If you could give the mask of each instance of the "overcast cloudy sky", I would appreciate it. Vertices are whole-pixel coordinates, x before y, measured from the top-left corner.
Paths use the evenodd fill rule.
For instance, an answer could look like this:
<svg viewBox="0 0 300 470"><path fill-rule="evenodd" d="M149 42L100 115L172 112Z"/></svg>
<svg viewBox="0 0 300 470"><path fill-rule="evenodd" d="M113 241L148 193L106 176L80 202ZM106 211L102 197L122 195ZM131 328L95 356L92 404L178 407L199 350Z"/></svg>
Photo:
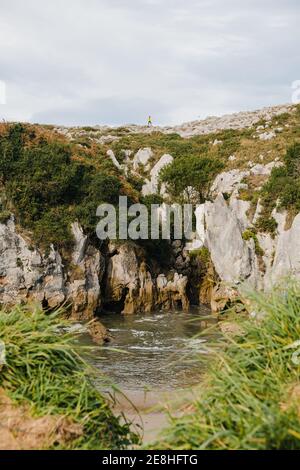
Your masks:
<svg viewBox="0 0 300 470"><path fill-rule="evenodd" d="M165 0L0 0L0 80L6 83L6 104L0 104L0 119L63 124L101 124L144 123L150 113L155 123L169 125L202 117L284 103L291 101L291 83L300 78L300 27L300 0Z"/></svg>

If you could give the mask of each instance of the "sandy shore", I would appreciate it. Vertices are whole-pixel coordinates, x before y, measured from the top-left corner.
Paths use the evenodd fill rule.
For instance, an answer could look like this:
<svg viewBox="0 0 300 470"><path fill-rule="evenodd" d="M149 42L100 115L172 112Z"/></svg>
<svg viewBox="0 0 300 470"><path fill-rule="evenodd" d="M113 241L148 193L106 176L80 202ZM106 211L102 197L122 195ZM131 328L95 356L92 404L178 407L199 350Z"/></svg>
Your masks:
<svg viewBox="0 0 300 470"><path fill-rule="evenodd" d="M114 409L117 414L123 413L126 418L131 422L133 427L143 436L143 443L148 444L154 441L168 424L168 413L172 411L172 415L179 415L184 413L184 402L194 393L189 389L184 390L166 391L139 391L125 390L124 395L119 393L116 394L117 403Z"/></svg>

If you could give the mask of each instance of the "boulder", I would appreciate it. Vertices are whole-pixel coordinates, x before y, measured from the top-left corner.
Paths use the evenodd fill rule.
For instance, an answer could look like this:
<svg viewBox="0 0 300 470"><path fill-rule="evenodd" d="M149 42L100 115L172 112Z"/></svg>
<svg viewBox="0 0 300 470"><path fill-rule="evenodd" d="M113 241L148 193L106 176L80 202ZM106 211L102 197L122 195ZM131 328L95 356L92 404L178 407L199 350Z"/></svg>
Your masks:
<svg viewBox="0 0 300 470"><path fill-rule="evenodd" d="M51 245L49 255L42 254L38 249L32 248L30 243L25 236L17 232L13 217L5 224L0 224L0 303L9 305L30 300L37 300L52 308L62 303L66 299L62 261L58 252Z"/></svg>
<svg viewBox="0 0 300 470"><path fill-rule="evenodd" d="M119 169L120 171L122 168L120 164L116 158L113 151L112 150L108 150L107 153L107 155L111 160L115 167Z"/></svg>
<svg viewBox="0 0 300 470"><path fill-rule="evenodd" d="M134 170L138 170L141 165L145 167L146 167L150 159L152 158L153 154L151 148L142 148L144 149L140 149L135 155L132 162L133 164L133 168Z"/></svg>
<svg viewBox="0 0 300 470"><path fill-rule="evenodd" d="M108 342L112 339L111 338L107 330L101 322L96 318L95 317L87 326L87 330L91 337L94 343L101 345L104 343Z"/></svg>
<svg viewBox="0 0 300 470"><path fill-rule="evenodd" d="M218 196L221 193L226 194L224 193L231 194L235 190L241 189L242 185L242 181L245 177L249 176L249 171L244 171L235 169L230 171L220 173L215 179L211 187L210 193L214 197Z"/></svg>
<svg viewBox="0 0 300 470"><path fill-rule="evenodd" d="M146 178L146 182L142 188L142 192L144 196L151 194L157 194L159 189L159 175L162 169L166 166L173 162L173 158L172 156L168 154L164 154L159 160L153 167L150 172L150 180ZM164 185L161 189L161 194L164 195L166 191L166 189Z"/></svg>
<svg viewBox="0 0 300 470"><path fill-rule="evenodd" d="M51 246L48 254L43 253L36 248L32 248L32 244L24 235L17 232L13 219L4 224L0 224L0 303L7 305L12 305L16 303L31 301L38 301L44 306L52 309L58 307L66 301L71 307L71 312L73 317L80 320L92 318L95 311L101 304L100 287L100 281L104 271L104 260L100 252L89 243L80 226L76 223L71 226L75 242L71 265L68 267L63 265L60 253Z"/></svg>
<svg viewBox="0 0 300 470"><path fill-rule="evenodd" d="M228 206L222 195L219 195L213 203L206 203L206 233L207 245L214 265L217 273L221 279L230 284L237 284L251 276L252 266L253 251L245 243L242 237L242 231L237 216Z"/></svg>

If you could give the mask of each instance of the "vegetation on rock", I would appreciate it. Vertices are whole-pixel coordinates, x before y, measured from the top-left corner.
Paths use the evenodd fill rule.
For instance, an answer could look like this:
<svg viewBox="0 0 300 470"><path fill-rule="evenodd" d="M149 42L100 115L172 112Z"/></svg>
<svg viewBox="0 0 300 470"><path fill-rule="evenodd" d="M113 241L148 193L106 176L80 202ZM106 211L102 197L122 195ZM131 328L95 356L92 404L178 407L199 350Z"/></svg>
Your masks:
<svg viewBox="0 0 300 470"><path fill-rule="evenodd" d="M12 206L19 223L24 227L32 231L34 240L39 244L47 247L51 243L58 247L68 247L72 242L72 236L70 232L70 223L77 218L87 233L94 232L97 223L96 208L104 201L115 205L118 201L119 194L125 193L130 197L135 197L135 191L129 184L122 181L121 175L116 174L116 170L112 163L102 156L80 149L81 154L77 155L78 147L65 142L50 134L37 135L35 129L19 124L8 126L0 136L0 177L5 188L6 195Z"/></svg>
<svg viewBox="0 0 300 470"><path fill-rule="evenodd" d="M203 156L186 156L174 160L174 162L164 168L161 173L160 176L161 181L167 183L170 194L175 198L183 194L186 188L192 187L199 195L199 202L204 202L206 198L211 182L216 175L223 167L222 162L217 160Z"/></svg>
<svg viewBox="0 0 300 470"><path fill-rule="evenodd" d="M277 227L277 223L271 214L274 208L284 209L295 215L300 212L300 144L298 143L289 147L284 158L284 165L273 169L270 177L262 190L262 198L263 212L257 222L257 228L263 231L274 233Z"/></svg>
<svg viewBox="0 0 300 470"><path fill-rule="evenodd" d="M254 242L255 248L255 252L257 256L263 256L264 254L264 252L259 243L256 232L253 230L249 230L248 228L242 235L243 240L247 241L252 239Z"/></svg>

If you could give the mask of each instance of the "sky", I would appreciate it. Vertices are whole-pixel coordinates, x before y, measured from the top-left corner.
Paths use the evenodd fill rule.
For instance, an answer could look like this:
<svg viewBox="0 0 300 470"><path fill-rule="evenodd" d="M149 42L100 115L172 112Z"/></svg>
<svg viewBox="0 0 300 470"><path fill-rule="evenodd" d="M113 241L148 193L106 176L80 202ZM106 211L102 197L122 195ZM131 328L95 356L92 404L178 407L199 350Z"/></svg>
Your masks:
<svg viewBox="0 0 300 470"><path fill-rule="evenodd" d="M91 125L100 124L119 125L131 123L145 124L150 113L154 124L170 125L206 117L291 102L292 82L300 79L300 27L300 0L137 0L0 0L0 85L5 86L5 104L0 104L0 119L67 125Z"/></svg>

